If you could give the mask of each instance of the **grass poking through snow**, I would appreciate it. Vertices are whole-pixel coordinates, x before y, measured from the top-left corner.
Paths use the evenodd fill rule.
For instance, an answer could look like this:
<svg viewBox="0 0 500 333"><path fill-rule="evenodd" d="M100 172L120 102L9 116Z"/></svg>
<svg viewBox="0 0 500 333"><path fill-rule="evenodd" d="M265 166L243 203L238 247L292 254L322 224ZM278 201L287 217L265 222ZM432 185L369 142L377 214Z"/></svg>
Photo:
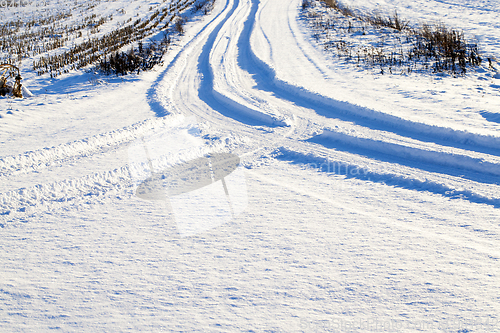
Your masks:
<svg viewBox="0 0 500 333"><path fill-rule="evenodd" d="M442 24L424 24L420 26L412 26L408 20L401 18L397 12L389 16L384 16L377 12L366 14L356 10L335 0L303 0L302 5L303 16L314 29L314 38L323 45L325 49L333 51L340 57L359 66L364 65L379 69L382 74L388 72L406 74L414 72L427 73L447 73L457 76L466 74L469 69L481 65L483 60L480 54L478 44L467 40L463 31L448 28ZM488 59L491 67L491 60Z"/></svg>

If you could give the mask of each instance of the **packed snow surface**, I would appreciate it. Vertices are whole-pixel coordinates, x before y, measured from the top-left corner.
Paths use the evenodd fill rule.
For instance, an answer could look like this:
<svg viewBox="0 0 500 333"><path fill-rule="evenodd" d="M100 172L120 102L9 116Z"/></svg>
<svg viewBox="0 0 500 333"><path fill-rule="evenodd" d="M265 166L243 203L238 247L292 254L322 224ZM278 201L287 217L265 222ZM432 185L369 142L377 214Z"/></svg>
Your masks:
<svg viewBox="0 0 500 333"><path fill-rule="evenodd" d="M186 24L185 34L175 39L162 64L150 72L108 77L86 71L72 71L54 79L32 73L29 61L22 63L23 82L34 95L28 99L0 99L0 331L64 331L334 332L500 332L500 75L486 63L462 77L436 74L383 75L345 62L320 48L301 13L301 0L216 0L214 9L207 16L195 16ZM440 21L477 39L486 57L499 58L499 0L466 1L450 0L350 0L343 3L366 12L397 13L413 22ZM100 3L96 10L116 16L101 27L101 35L125 19L160 3L116 1ZM1 9L2 20L33 13L28 6ZM53 8L72 5L73 1L47 2Z"/></svg>

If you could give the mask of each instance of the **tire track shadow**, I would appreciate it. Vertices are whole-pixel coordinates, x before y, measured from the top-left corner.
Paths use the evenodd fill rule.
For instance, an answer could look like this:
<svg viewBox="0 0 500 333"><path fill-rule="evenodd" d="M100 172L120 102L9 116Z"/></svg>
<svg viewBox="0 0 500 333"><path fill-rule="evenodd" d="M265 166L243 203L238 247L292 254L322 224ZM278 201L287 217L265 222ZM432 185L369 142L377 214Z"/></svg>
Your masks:
<svg viewBox="0 0 500 333"><path fill-rule="evenodd" d="M161 87L161 83L165 80L166 75L169 74L172 69L177 63L180 58L186 51L207 29L213 22L217 20L220 16L229 6L229 2L226 2L225 6L222 11L205 24L201 30L197 32L195 36L192 37L190 41L179 50L176 55L168 65L163 71L155 80L152 84L147 93L147 100L150 107L157 117L163 117L167 115L172 114L161 104L161 99L158 95L158 91Z"/></svg>
<svg viewBox="0 0 500 333"><path fill-rule="evenodd" d="M352 153L366 157L373 160L384 162L395 163L409 167L429 172L445 174L455 177L466 179L481 183L489 184L500 185L500 165L467 156L443 152L422 150L418 148L404 146L392 143L363 138L354 137L341 133L329 131L325 131L324 133L304 141L319 144L326 148Z"/></svg>
<svg viewBox="0 0 500 333"><path fill-rule="evenodd" d="M218 92L214 88L214 78L212 66L210 64L210 53L213 48L216 39L223 26L234 13L240 2L239 0L234 0L233 6L222 20L210 34L203 48L198 61L198 70L202 77L198 94L199 98L203 101L210 107L225 116L233 119L239 122L252 126L266 126L273 127L282 126L283 124L270 116L251 109L234 101Z"/></svg>
<svg viewBox="0 0 500 333"><path fill-rule="evenodd" d="M469 190L458 190L441 183L430 180L421 180L390 173L382 173L371 170L369 167L364 167L339 161L335 161L322 157L297 152L281 147L276 152L276 159L289 162L293 164L302 166L308 169L326 173L344 176L347 179L356 179L369 182L380 183L390 186L414 191L434 193L452 199L459 199L466 200L472 203L491 205L495 208L500 208L500 199L487 197Z"/></svg>

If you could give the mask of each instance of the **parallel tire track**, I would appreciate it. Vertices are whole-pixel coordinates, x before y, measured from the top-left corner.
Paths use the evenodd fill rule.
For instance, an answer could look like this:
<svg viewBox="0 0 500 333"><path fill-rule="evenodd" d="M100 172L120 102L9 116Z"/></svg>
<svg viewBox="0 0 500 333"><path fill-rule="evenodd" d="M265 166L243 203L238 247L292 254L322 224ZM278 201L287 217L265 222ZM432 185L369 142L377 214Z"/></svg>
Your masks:
<svg viewBox="0 0 500 333"><path fill-rule="evenodd" d="M367 170L361 180L380 182L413 190L423 190L453 198L459 198L496 207L500 205L497 177L500 177L500 164L495 162L499 156L500 138L481 135L418 123L334 100L280 79L274 68L259 58L251 45L251 37L255 27L260 0L221 0L220 11L188 42L189 48L182 48L165 71L176 69L179 91L157 80L148 93L151 106L158 115L170 115L155 119L151 119L111 132L53 147L0 158L0 179L7 179L13 175L38 171L53 165L65 166L72 161L106 153L112 149L120 147L183 116L160 109L168 105L185 114L195 114L199 119L212 124L223 131L244 134L254 145L244 146L247 167L252 168L261 157L270 156L294 163L323 163L332 161L346 167ZM82 203L101 202L110 196L132 195L134 184L127 165L112 170L92 174L76 179L70 179L0 193L0 215L9 220L19 219L27 214ZM250 9L239 35L230 37L237 43L237 70L246 72L257 85L240 97L254 100L256 108L250 109L232 100L215 86L213 72L216 65L213 61L227 61L227 59L213 59L216 37L225 32L225 27L241 5ZM401 138L401 145L341 133L320 123L315 124L319 117L308 119L306 110L312 110L322 116L356 123L374 133L389 133ZM276 121L269 115L258 111L259 102L269 92L290 108L295 124L289 129L278 127ZM460 154L409 147L409 138L428 147L432 144L443 145L491 156L491 161ZM323 137L330 140L331 146L300 141L310 124L327 129ZM422 164L463 170L468 177L447 174L443 171L431 171ZM403 166L392 160L377 161L375 154L383 154L409 163ZM487 174L492 177L491 181L481 181L480 177L471 177L473 173L480 175ZM382 166L367 169L366 163ZM292 35L298 34L288 22ZM166 95L164 89L170 89L170 95ZM314 61L308 55L303 54L310 61Z"/></svg>

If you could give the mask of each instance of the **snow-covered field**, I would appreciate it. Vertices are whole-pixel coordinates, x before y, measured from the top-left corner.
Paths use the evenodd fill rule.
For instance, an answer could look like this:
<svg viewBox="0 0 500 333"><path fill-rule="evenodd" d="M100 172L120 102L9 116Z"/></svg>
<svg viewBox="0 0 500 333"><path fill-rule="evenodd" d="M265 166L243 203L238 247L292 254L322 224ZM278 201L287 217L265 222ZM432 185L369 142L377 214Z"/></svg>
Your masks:
<svg viewBox="0 0 500 333"><path fill-rule="evenodd" d="M207 16L196 15L187 24L184 36L176 37L162 64L150 72L108 77L83 71L71 71L53 79L33 73L30 60L22 61L23 82L35 95L25 99L0 98L0 332L50 331L349 332L500 332L500 74L485 64L461 78L436 74L385 75L353 66L324 51L301 14L301 0L216 0L214 10ZM500 1L416 0L344 1L354 8L399 14L413 22L440 21L478 39L484 55L498 59ZM138 13L145 14L151 6L165 6L158 1L100 1L93 11L116 16L101 27L101 34ZM1 20L33 15L44 6L0 9ZM63 8L78 1L46 1L47 8Z"/></svg>

